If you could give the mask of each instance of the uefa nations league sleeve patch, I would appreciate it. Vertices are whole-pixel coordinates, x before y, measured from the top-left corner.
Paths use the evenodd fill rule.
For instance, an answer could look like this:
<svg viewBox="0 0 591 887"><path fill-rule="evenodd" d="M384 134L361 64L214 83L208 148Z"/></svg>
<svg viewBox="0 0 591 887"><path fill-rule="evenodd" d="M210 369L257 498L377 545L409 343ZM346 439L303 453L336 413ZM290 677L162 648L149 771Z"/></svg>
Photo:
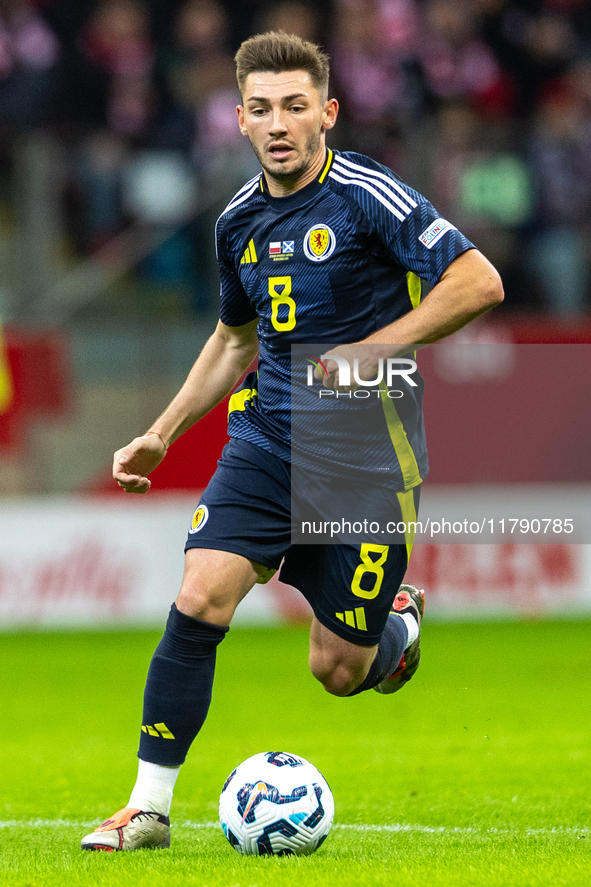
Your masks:
<svg viewBox="0 0 591 887"><path fill-rule="evenodd" d="M452 230L457 230L455 226L443 218L439 218L433 222L419 235L419 239L427 249L430 249L437 244L447 231Z"/></svg>

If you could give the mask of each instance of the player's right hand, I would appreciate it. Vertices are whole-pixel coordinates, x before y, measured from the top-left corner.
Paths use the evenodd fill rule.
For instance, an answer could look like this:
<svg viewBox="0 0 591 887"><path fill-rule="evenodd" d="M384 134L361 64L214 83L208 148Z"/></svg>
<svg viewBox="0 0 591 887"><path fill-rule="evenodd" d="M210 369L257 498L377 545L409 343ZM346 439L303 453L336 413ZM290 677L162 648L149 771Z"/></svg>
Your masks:
<svg viewBox="0 0 591 887"><path fill-rule="evenodd" d="M145 493L150 489L151 483L148 476L160 463L168 451L157 434L148 434L134 439L131 443L114 454L113 471L113 478L124 491L130 493Z"/></svg>

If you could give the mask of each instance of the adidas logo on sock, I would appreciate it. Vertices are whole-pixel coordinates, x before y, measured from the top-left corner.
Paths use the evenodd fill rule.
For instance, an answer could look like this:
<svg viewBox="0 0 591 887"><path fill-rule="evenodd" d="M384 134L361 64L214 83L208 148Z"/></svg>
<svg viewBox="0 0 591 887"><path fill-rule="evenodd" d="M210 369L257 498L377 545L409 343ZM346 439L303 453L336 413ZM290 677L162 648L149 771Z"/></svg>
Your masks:
<svg viewBox="0 0 591 887"><path fill-rule="evenodd" d="M149 735L166 739L175 739L175 737L171 731L167 727L164 723L159 723L152 726L150 725L142 725L141 730Z"/></svg>

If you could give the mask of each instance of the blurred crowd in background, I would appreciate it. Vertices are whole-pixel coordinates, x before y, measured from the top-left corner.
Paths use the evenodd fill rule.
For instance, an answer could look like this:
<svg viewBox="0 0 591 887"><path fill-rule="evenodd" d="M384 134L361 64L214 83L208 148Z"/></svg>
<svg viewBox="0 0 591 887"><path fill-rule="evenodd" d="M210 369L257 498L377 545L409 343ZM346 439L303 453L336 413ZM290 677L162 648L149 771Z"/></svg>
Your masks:
<svg viewBox="0 0 591 887"><path fill-rule="evenodd" d="M181 287L191 312L216 310L213 222L218 211L258 166L236 123L237 90L232 57L243 39L262 30L281 29L323 44L332 59L332 93L341 103L340 122L329 138L333 147L364 152L384 163L424 194L496 264L503 276L507 297L504 310L545 311L555 316L574 316L591 311L591 12L585 0L341 0L322 3L221 0L0 0L0 233L19 201L18 191L36 178L22 158L50 157L49 170L32 196L33 208L53 199L45 224L59 228L60 247L75 261L101 254L117 237L134 225L150 232L154 245L133 263L133 273L143 281ZM19 303L20 318L26 318L27 299Z"/></svg>

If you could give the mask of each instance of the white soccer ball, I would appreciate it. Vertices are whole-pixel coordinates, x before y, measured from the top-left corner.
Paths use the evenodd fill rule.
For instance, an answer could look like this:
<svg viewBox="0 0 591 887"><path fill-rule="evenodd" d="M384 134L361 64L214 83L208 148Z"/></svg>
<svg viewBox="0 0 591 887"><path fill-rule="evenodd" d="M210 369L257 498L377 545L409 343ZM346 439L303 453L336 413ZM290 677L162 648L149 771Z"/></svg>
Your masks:
<svg viewBox="0 0 591 887"><path fill-rule="evenodd" d="M219 805L219 817L225 836L237 852L246 855L310 855L324 842L331 828L334 815L334 800L329 786L317 768L301 757L284 752L266 752L254 755L243 762L228 776L221 793Z"/></svg>

